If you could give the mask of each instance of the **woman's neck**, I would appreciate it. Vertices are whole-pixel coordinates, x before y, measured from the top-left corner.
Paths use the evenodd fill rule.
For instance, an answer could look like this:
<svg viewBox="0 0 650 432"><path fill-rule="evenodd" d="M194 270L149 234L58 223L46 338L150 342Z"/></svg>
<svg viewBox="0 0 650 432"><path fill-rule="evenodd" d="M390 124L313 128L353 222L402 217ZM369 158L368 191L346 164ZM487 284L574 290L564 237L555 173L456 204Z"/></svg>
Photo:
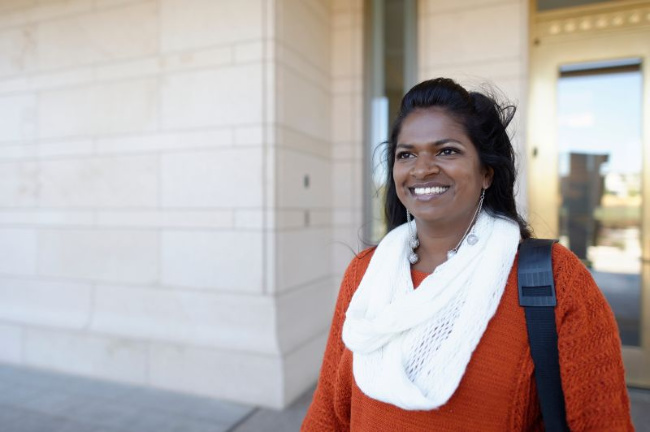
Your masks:
<svg viewBox="0 0 650 432"><path fill-rule="evenodd" d="M451 234L437 237L425 235L421 235L418 229L418 236L420 244L416 251L419 256L419 261L413 265L413 268L422 272L431 273L441 264L447 260L447 254L449 250L453 249L459 240L461 235Z"/></svg>
<svg viewBox="0 0 650 432"><path fill-rule="evenodd" d="M416 222L418 239L420 244L416 251L419 256L419 261L412 268L423 272L432 273L437 267L448 259L448 252L456 248L463 237L468 230L469 226L472 222L472 214L467 218L463 218L464 220L451 226L433 226L423 223Z"/></svg>

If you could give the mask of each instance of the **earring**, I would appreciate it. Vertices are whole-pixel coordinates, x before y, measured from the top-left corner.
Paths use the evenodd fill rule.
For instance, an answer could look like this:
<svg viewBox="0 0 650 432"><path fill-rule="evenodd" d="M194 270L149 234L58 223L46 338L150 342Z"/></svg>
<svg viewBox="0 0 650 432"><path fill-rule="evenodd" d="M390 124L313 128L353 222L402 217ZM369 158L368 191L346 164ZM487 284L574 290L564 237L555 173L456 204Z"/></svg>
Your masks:
<svg viewBox="0 0 650 432"><path fill-rule="evenodd" d="M415 251L419 246L419 241L417 237L417 234L413 228L411 224L411 216L410 211L406 210L407 223L409 231L409 245L411 252L408 257L409 263L414 264L419 261L419 256Z"/></svg>
<svg viewBox="0 0 650 432"><path fill-rule="evenodd" d="M474 229L474 225L472 225L472 228L470 233L467 238L467 242L469 245L473 245L477 243L479 239L477 235L475 234ZM474 217L474 223L481 211L485 195L485 189L482 189L480 198L477 210Z"/></svg>

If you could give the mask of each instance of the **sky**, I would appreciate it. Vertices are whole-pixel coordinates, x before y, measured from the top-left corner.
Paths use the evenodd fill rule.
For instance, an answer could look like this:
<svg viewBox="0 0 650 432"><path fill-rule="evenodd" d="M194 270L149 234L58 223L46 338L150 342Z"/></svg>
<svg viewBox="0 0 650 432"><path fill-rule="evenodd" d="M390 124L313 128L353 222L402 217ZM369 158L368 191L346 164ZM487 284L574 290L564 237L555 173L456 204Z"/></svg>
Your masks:
<svg viewBox="0 0 650 432"><path fill-rule="evenodd" d="M642 77L640 71L561 78L558 82L558 149L560 153L560 174L565 175L568 168L568 152L604 154L610 154L609 161L603 174L614 172L629 174L641 172L642 162L641 134L642 130L641 114L642 100Z"/></svg>

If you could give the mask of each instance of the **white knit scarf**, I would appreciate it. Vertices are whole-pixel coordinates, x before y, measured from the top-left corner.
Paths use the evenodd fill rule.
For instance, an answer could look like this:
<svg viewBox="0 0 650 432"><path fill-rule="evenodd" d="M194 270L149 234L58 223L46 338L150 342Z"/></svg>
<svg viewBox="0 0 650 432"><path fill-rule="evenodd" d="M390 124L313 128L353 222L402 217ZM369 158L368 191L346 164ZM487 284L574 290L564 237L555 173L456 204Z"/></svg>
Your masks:
<svg viewBox="0 0 650 432"><path fill-rule="evenodd" d="M405 224L394 229L379 243L357 290L352 298L347 311L342 333L343 342L353 353L353 371L356 383L366 396L409 410L429 410L443 406L457 389L471 356L496 310L502 295L516 254L520 236L518 225L512 221L493 217L482 211L473 229L479 240L474 246L464 242L454 257L439 266L414 290L410 272L408 237L408 228Z"/></svg>

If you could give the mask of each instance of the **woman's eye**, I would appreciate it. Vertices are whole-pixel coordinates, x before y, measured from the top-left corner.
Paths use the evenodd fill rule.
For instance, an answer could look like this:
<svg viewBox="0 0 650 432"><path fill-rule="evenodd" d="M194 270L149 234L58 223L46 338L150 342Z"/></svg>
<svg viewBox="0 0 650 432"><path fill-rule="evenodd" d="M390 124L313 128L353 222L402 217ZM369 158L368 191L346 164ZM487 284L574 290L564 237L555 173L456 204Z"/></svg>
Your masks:
<svg viewBox="0 0 650 432"><path fill-rule="evenodd" d="M454 148L449 147L441 150L440 149L439 155L448 156L454 155L459 153L459 151L458 150Z"/></svg>
<svg viewBox="0 0 650 432"><path fill-rule="evenodd" d="M404 151L400 151L402 152L398 152L396 156L396 159L406 159L412 156L412 153Z"/></svg>

